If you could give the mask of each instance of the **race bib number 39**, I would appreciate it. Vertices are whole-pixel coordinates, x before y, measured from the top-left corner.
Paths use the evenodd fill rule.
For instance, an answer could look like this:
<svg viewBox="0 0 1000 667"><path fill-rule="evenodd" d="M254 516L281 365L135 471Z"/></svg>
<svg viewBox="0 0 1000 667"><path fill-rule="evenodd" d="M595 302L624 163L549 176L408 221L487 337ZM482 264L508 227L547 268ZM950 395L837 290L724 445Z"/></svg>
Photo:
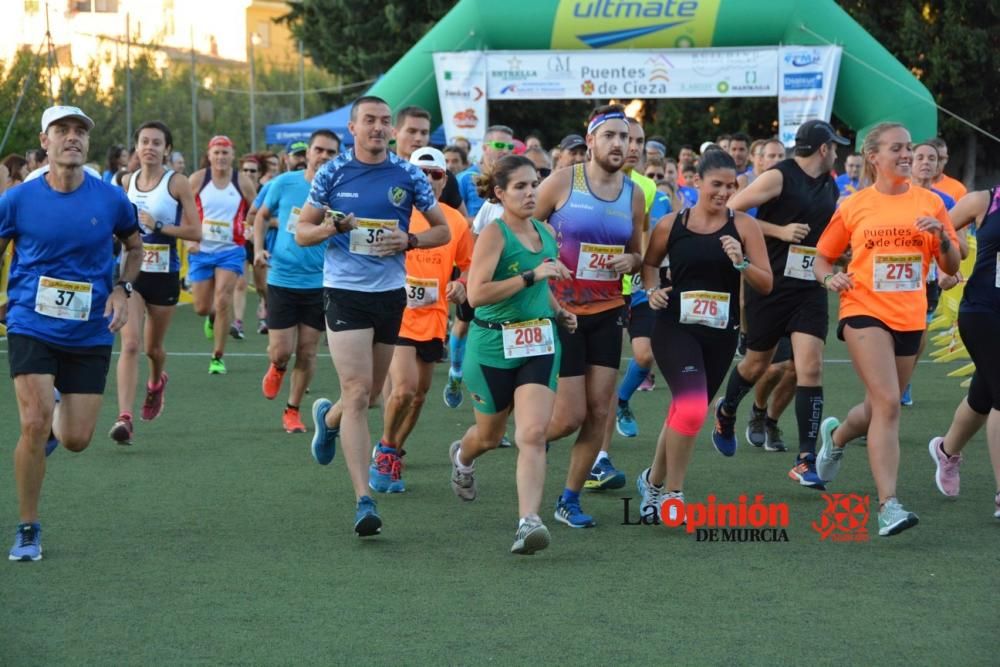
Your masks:
<svg viewBox="0 0 1000 667"><path fill-rule="evenodd" d="M412 308L423 308L433 306L438 303L439 295L438 280L433 278L429 279L418 278L406 276L406 285L407 307Z"/></svg>
<svg viewBox="0 0 1000 667"><path fill-rule="evenodd" d="M376 242L381 240L385 235L395 230L398 226L398 221L394 220L362 219L358 218L357 223L358 227L350 232L349 249L352 254L374 255L375 251L373 247Z"/></svg>
<svg viewBox="0 0 1000 667"><path fill-rule="evenodd" d="M538 356L554 353L554 344L552 321L543 319L508 324L503 326L502 331L504 353L505 359L513 359Z"/></svg>
<svg viewBox="0 0 1000 667"><path fill-rule="evenodd" d="M730 294L721 292L707 291L687 291L681 293L680 312L680 322L686 324L697 324L718 329L725 329L729 323L730 300Z"/></svg>
<svg viewBox="0 0 1000 667"><path fill-rule="evenodd" d="M599 245L588 243L581 243L576 273L577 278L583 280L606 281L612 282L618 280L620 276L617 272L608 266L609 262L616 257L624 253L624 246Z"/></svg>
<svg viewBox="0 0 1000 667"><path fill-rule="evenodd" d="M791 245L788 250L788 254L784 271L784 276L809 281L815 281L815 276L813 270L813 265L817 252L816 248L807 246L795 245Z"/></svg>
<svg viewBox="0 0 1000 667"><path fill-rule="evenodd" d="M92 298L92 284L87 282L77 282L41 276L39 280L35 302L35 312L55 318L77 321L85 321L89 320Z"/></svg>
<svg viewBox="0 0 1000 667"><path fill-rule="evenodd" d="M233 243L233 227L231 221L223 221L204 219L202 225L202 241L212 241L222 243Z"/></svg>
<svg viewBox="0 0 1000 667"><path fill-rule="evenodd" d="M875 255L873 269L873 280L874 290L880 292L914 291L923 289L921 272L922 266L922 256L917 254L909 255Z"/></svg>
<svg viewBox="0 0 1000 667"><path fill-rule="evenodd" d="M169 272L170 249L168 244L149 244L143 243L143 257L141 271L148 273L165 273Z"/></svg>

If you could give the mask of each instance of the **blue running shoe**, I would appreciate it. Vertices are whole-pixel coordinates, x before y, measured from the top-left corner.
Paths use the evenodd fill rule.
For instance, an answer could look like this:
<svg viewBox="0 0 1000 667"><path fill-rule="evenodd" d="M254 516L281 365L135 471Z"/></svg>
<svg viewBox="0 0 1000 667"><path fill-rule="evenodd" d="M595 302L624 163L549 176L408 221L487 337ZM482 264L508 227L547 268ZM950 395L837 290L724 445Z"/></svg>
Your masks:
<svg viewBox="0 0 1000 667"><path fill-rule="evenodd" d="M336 444L339 433L339 428L328 428L325 423L325 417L333 405L328 399L320 398L313 403L312 412L315 430L311 445L312 454L317 463L321 465L327 465L334 459L336 452Z"/></svg>
<svg viewBox="0 0 1000 667"><path fill-rule="evenodd" d="M380 445L376 447L372 462L369 469L369 487L373 490L380 493L400 493L405 492L405 484L401 477L402 464L400 456L396 449Z"/></svg>
<svg viewBox="0 0 1000 667"><path fill-rule="evenodd" d="M789 478L796 481L802 486L819 490L825 490L825 483L819 476L816 470L816 458L814 454L810 453L796 459L796 464L788 473Z"/></svg>
<svg viewBox="0 0 1000 667"><path fill-rule="evenodd" d="M568 501L561 496L556 504L554 516L555 519L573 528L586 528L595 526L596 524L593 518L589 515L583 513L578 499L572 501Z"/></svg>
<svg viewBox="0 0 1000 667"><path fill-rule="evenodd" d="M458 408L462 404L464 397L462 390L462 376L456 376L449 370L448 381L443 391L443 400L447 407L452 408Z"/></svg>
<svg viewBox="0 0 1000 667"><path fill-rule="evenodd" d="M59 445L59 442L55 436L54 432L50 432L50 436L46 443L45 448L45 456L47 457L51 455Z"/></svg>
<svg viewBox="0 0 1000 667"><path fill-rule="evenodd" d="M614 467L608 456L595 463L584 485L585 488L593 490L619 489L625 486L626 482L626 478L625 474Z"/></svg>
<svg viewBox="0 0 1000 667"><path fill-rule="evenodd" d="M912 407L914 404L911 393L912 384L908 383L906 387L901 396L900 404L905 407Z"/></svg>
<svg viewBox="0 0 1000 667"><path fill-rule="evenodd" d="M636 421L628 403L623 405L619 404L616 413L616 429L621 436L628 438L635 438L638 434L638 429Z"/></svg>
<svg viewBox="0 0 1000 667"><path fill-rule="evenodd" d="M14 544L9 553L9 560L26 562L31 561L37 561L42 559L41 537L41 530L40 523L22 523L17 526L15 540Z"/></svg>
<svg viewBox="0 0 1000 667"><path fill-rule="evenodd" d="M359 537L363 537L375 535L381 533L382 521L376 510L376 503L370 496L362 496L358 501L357 506L354 529L356 533Z"/></svg>
<svg viewBox="0 0 1000 667"><path fill-rule="evenodd" d="M715 413L716 419L715 427L712 433L712 442L718 452L725 456L730 457L734 456L737 446L737 440L735 435L734 426L736 421L735 416L727 416L723 414L722 408L723 398L717 400Z"/></svg>

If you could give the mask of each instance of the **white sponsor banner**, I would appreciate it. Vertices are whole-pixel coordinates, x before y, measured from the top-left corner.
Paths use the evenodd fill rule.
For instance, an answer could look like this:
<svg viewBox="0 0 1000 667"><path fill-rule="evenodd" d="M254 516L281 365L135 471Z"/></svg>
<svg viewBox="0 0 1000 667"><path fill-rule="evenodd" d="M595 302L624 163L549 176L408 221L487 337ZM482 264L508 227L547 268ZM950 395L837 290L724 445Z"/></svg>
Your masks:
<svg viewBox="0 0 1000 667"><path fill-rule="evenodd" d="M799 126L810 119L830 120L842 51L839 46L781 46L779 50L778 67L779 137L788 148L794 147L794 137Z"/></svg>
<svg viewBox="0 0 1000 667"><path fill-rule="evenodd" d="M495 51L487 52L487 95L492 100L609 98L614 97L657 98L748 97L777 97L778 50L773 47L753 48L672 49L654 50Z"/></svg>
<svg viewBox="0 0 1000 667"><path fill-rule="evenodd" d="M449 144L458 136L468 139L472 148L470 158L481 154L481 145L488 122L487 116L486 53L478 51L463 52L445 52L433 54L439 100L446 137Z"/></svg>

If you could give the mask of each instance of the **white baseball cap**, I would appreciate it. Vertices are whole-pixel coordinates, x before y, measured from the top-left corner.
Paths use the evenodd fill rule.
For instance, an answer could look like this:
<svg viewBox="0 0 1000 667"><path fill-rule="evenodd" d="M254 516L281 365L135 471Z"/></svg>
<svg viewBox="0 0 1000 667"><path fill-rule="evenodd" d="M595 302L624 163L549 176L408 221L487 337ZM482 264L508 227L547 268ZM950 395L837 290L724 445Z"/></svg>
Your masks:
<svg viewBox="0 0 1000 667"><path fill-rule="evenodd" d="M93 129L95 125L94 121L83 112L80 108L73 106L64 106L59 105L50 107L43 112L41 123L41 129L44 133L52 123L65 118L75 118L81 120L87 127L88 131Z"/></svg>
<svg viewBox="0 0 1000 667"><path fill-rule="evenodd" d="M410 159L410 163L423 168L435 169L443 171L446 171L447 167L446 159L441 151L435 148L429 146L420 148L412 153Z"/></svg>

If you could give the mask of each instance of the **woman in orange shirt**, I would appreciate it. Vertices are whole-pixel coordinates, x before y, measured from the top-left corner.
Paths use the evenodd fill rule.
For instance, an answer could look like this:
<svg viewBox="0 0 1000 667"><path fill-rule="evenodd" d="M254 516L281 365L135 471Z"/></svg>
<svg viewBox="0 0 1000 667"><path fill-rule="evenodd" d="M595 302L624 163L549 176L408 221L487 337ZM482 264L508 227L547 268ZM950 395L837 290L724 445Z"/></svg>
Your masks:
<svg viewBox="0 0 1000 667"><path fill-rule="evenodd" d="M867 433L869 461L879 496L879 535L891 536L917 524L918 516L904 509L896 497L899 457L900 396L913 371L922 333L926 327L926 293L923 285L932 260L936 260L943 273L952 274L958 269L960 258L957 237L941 199L934 192L911 185L912 145L909 132L899 123L882 123L871 129L862 146L866 175L873 184L843 201L818 242L814 271L818 280L840 295L839 339L845 340L855 369L867 389L864 401L851 409L842 424L831 416L820 425L822 446L817 462L817 474L828 483L837 475L847 442ZM852 256L846 272L834 273L833 264L850 247Z"/></svg>

